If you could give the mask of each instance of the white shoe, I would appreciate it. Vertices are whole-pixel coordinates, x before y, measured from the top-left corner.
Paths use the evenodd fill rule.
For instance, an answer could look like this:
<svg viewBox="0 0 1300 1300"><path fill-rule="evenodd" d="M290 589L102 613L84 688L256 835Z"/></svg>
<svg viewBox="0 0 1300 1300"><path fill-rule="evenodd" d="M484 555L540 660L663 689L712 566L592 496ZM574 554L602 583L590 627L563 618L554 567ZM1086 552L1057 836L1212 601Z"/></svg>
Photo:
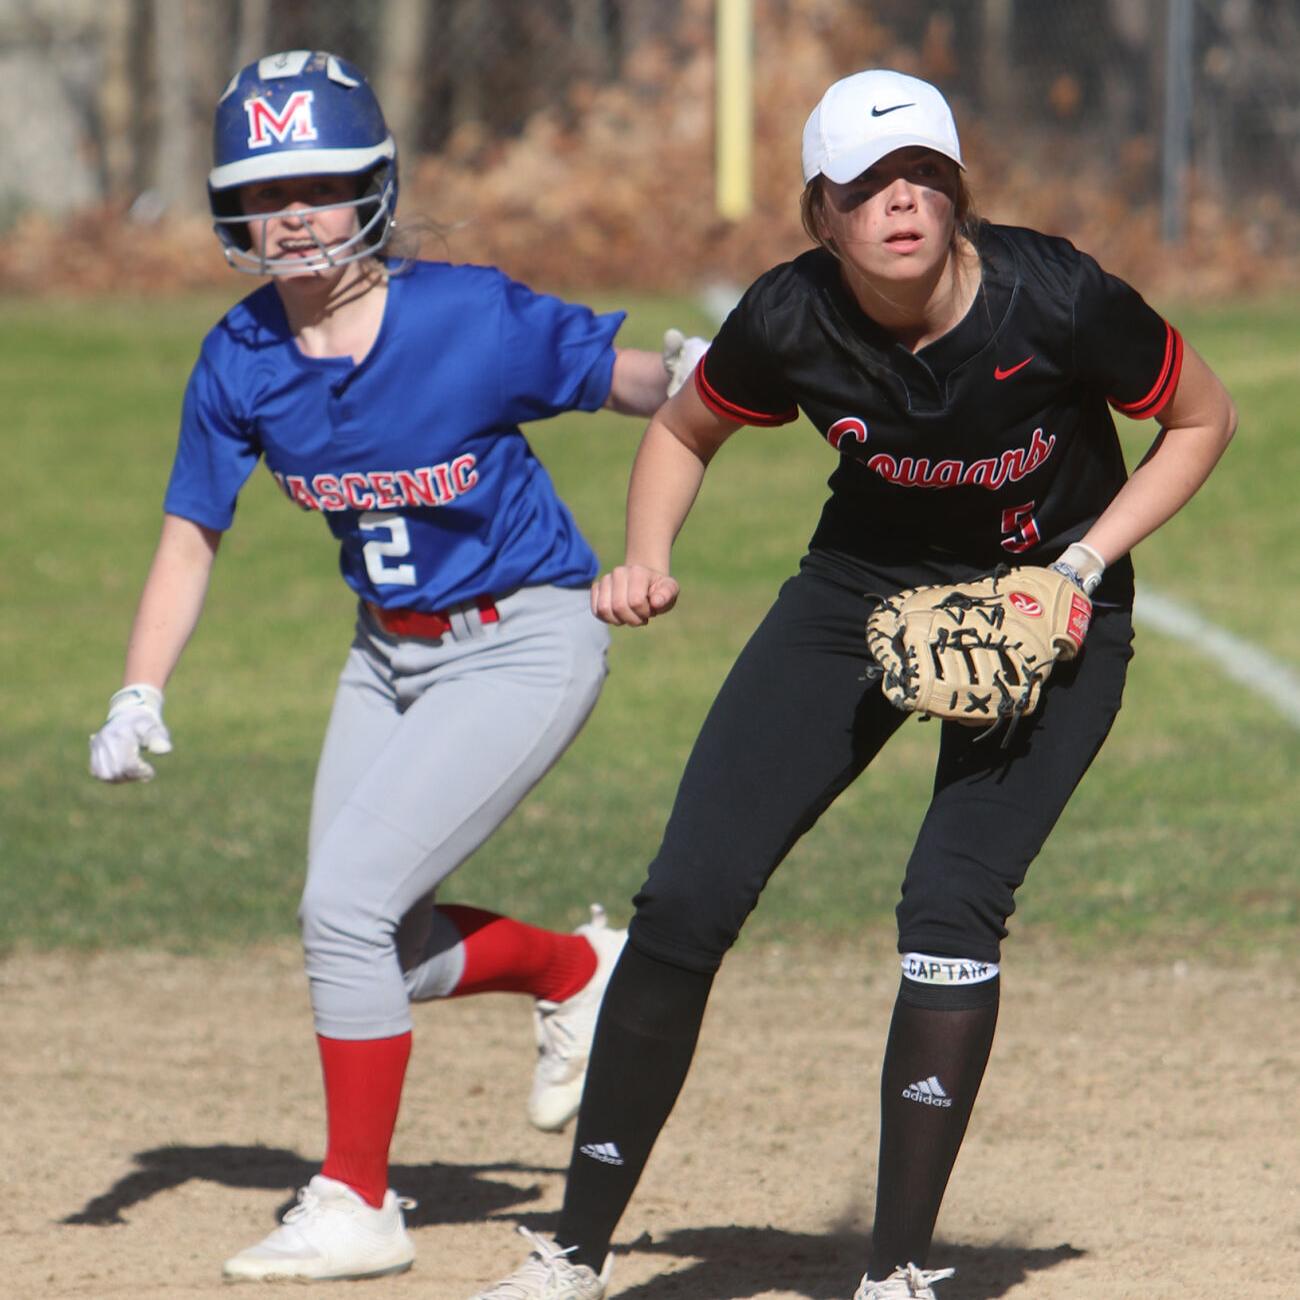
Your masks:
<svg viewBox="0 0 1300 1300"><path fill-rule="evenodd" d="M518 1230L529 1242L532 1249L526 1262L507 1278L474 1296L471 1300L603 1300L612 1270L612 1256L608 1256L599 1276L588 1266L572 1264L567 1258L568 1250L563 1250L553 1241L520 1226Z"/></svg>
<svg viewBox="0 0 1300 1300"><path fill-rule="evenodd" d="M885 1279L873 1282L864 1276L852 1300L938 1300L930 1284L952 1277L956 1270L951 1268L933 1271L920 1270L910 1263L898 1268Z"/></svg>
<svg viewBox="0 0 1300 1300"><path fill-rule="evenodd" d="M574 932L586 938L596 952L597 966L593 976L579 992L561 1003L539 999L534 1004L534 1024L539 1057L527 1106L528 1121L543 1131L560 1131L579 1110L597 1016L609 979L626 941L627 931L609 928L604 910L599 904L591 905L591 921Z"/></svg>
<svg viewBox="0 0 1300 1300"><path fill-rule="evenodd" d="M292 1279L298 1281L361 1279L399 1273L411 1267L415 1248L405 1229L402 1210L415 1204L387 1190L383 1206L376 1210L346 1184L318 1174L298 1194L298 1203L286 1212L281 1225L259 1243L226 1260L222 1274L227 1281Z"/></svg>

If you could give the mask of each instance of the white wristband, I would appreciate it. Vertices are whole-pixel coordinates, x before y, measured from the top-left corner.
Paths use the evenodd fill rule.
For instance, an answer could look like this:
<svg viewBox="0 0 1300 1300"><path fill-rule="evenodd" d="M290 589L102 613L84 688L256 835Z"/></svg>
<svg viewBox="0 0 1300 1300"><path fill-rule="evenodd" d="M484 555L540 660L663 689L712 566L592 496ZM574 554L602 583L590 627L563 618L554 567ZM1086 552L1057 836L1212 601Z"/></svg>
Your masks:
<svg viewBox="0 0 1300 1300"><path fill-rule="evenodd" d="M1052 567L1061 566L1068 569L1086 595L1090 596L1100 583L1106 567L1105 562L1098 552L1081 542L1074 542L1069 545Z"/></svg>
<svg viewBox="0 0 1300 1300"><path fill-rule="evenodd" d="M110 698L107 717L111 718L129 708L144 707L161 716L164 700L163 694L158 688L146 683L138 683L125 686L113 694Z"/></svg>

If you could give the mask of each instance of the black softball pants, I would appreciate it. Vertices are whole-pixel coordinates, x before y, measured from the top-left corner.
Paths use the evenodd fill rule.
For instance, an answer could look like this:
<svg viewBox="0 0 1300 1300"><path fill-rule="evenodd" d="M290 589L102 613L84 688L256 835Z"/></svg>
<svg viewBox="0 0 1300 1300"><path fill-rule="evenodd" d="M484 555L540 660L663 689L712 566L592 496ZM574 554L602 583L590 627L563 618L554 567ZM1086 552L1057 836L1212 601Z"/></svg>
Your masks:
<svg viewBox="0 0 1300 1300"><path fill-rule="evenodd" d="M658 854L637 897L629 936L636 947L653 957L702 974L716 971L775 868L843 790L859 776L908 716L889 704L868 671L872 664L865 645L866 591L813 555L787 583L725 680L689 758ZM1056 666L1035 713L1021 720L1004 748L1001 733L979 739L980 731L951 722L942 725L933 795L906 868L898 911L899 949L997 962L1018 887L1109 731L1119 707L1133 640L1130 610L1097 607L1083 651L1074 661ZM871 869L872 842L868 824L861 839L864 869Z"/></svg>

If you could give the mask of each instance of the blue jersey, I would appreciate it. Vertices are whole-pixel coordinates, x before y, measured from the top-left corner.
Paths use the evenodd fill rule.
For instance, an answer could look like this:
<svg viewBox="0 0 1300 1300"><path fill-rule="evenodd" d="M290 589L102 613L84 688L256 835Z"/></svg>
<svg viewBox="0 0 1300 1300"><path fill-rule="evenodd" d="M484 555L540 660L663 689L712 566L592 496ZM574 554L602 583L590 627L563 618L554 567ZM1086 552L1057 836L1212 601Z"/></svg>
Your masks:
<svg viewBox="0 0 1300 1300"><path fill-rule="evenodd" d="M357 596L384 607L436 610L457 602L533 585L585 586L597 573L597 560L518 426L568 410L598 410L609 394L614 356L612 341L624 313L603 314L534 292L492 268L417 261L391 278L381 329L365 360L308 357L299 350L273 284L264 285L235 306L206 337L185 394L178 448L164 504L166 511L219 531L230 527L241 487L262 457L286 496L307 510L320 511L340 544L340 569Z"/></svg>

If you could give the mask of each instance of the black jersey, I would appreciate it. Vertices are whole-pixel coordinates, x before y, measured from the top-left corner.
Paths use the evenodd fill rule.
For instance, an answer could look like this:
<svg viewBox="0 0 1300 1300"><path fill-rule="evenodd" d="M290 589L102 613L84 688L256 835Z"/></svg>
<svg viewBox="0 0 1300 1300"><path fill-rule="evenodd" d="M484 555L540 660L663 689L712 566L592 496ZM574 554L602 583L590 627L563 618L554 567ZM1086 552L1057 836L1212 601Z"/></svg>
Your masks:
<svg viewBox="0 0 1300 1300"><path fill-rule="evenodd" d="M951 331L913 354L867 316L844 285L834 256L817 248L760 276L732 311L696 372L696 389L709 407L725 419L771 426L794 420L801 410L841 457L811 548L848 557L905 585L967 577L1001 563L1050 564L1071 541L1080 539L1126 480L1126 467L1109 407L1137 419L1157 414L1175 390L1182 354L1181 337L1138 294L1064 239L1017 228L983 224L977 238L983 280L970 311ZM1108 569L1096 599L1104 603L1132 599L1132 570L1127 557Z"/></svg>

